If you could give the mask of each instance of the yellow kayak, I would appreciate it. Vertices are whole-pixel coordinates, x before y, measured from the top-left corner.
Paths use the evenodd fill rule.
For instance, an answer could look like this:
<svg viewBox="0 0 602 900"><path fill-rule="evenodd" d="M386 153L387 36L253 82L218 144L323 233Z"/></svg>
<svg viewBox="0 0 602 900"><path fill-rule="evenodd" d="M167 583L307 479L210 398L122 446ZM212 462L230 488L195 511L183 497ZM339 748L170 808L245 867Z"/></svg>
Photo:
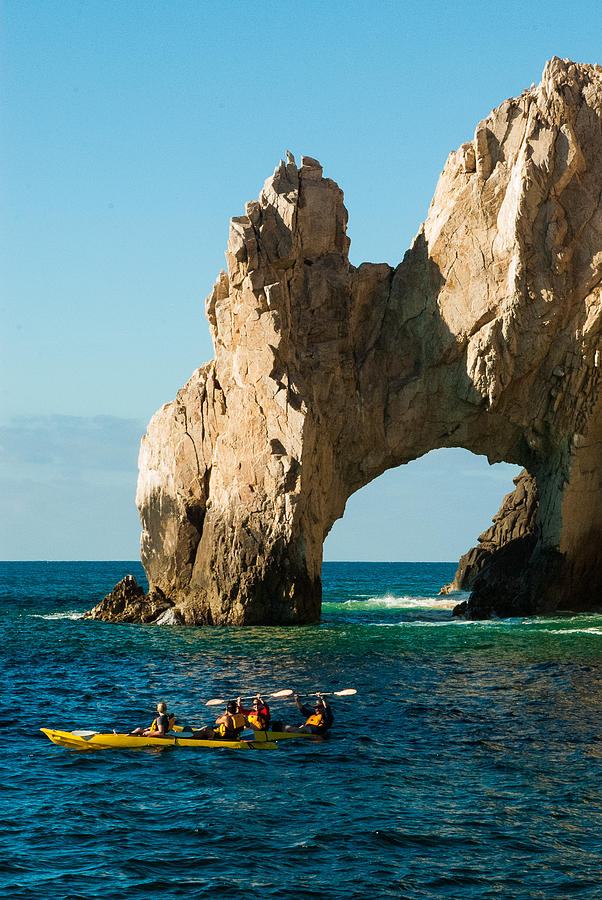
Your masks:
<svg viewBox="0 0 602 900"><path fill-rule="evenodd" d="M259 743L262 742L271 742L291 739L296 738L311 738L317 736L311 733L301 732L271 731L258 731L253 731L253 742ZM175 725L173 729L176 733L180 733L184 732L184 727L180 725Z"/></svg>
<svg viewBox="0 0 602 900"><path fill-rule="evenodd" d="M134 749L168 747L178 747L212 749L228 748L233 749L276 749L277 743L264 738L257 740L239 740L235 741L195 739L189 736L185 737L176 736L154 737L137 735L106 733L100 733L92 731L79 731L71 732L45 728L39 729L55 744L74 750L119 749Z"/></svg>
<svg viewBox="0 0 602 900"><path fill-rule="evenodd" d="M263 740L270 741L278 741L296 738L315 738L317 735L305 732L292 732L268 731L266 732L255 732L255 739L260 734L264 735Z"/></svg>

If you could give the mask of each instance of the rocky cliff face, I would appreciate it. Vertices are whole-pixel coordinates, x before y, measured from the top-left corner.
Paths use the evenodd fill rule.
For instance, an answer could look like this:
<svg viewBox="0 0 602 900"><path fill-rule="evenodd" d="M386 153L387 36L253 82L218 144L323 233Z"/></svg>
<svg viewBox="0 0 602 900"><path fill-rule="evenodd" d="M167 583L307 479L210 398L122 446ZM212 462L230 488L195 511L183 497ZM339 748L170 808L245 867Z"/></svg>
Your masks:
<svg viewBox="0 0 602 900"><path fill-rule="evenodd" d="M535 523L538 506L537 484L535 479L524 470L514 479L515 489L505 497L500 509L494 517L491 527L478 537L478 544L461 557L454 579L451 583L442 587L440 593L445 595L460 590L472 590L478 577L497 555L500 549L511 544L525 548L531 545L535 538ZM461 611L468 609L465 603Z"/></svg>
<svg viewBox="0 0 602 900"><path fill-rule="evenodd" d="M386 470L440 447L463 447L497 461L520 463L528 474L502 509L489 541L487 566L478 566L473 613L588 606L602 584L602 566L598 554L602 532L602 401L599 390L602 307L602 68L553 59L546 67L540 85L504 103L477 126L474 139L449 155L425 223L398 267L366 263L355 269L348 261L347 215L341 191L314 159L304 158L299 169L290 153L243 216L231 220L226 272L221 273L206 304L216 358L196 371L175 399L155 414L142 441L137 501L143 525L142 558L153 596L174 622L225 624L314 622L320 615L322 543L350 495ZM515 563L519 545L522 570L511 597L499 593L501 574ZM93 615L120 619L114 602L97 607ZM516 511L527 503L529 512L518 526ZM477 590L486 568L491 579Z"/></svg>

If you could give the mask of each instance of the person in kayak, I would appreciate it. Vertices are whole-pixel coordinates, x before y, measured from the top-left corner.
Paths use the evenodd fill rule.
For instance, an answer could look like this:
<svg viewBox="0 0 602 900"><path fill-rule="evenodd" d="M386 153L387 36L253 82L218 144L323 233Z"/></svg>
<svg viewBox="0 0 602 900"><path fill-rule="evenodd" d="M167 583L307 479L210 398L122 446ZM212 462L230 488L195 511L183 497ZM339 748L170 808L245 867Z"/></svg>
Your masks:
<svg viewBox="0 0 602 900"><path fill-rule="evenodd" d="M237 701L227 701L226 708L224 714L217 719L214 727L210 726L194 731L192 737L198 739L214 739L219 740L234 741L238 739L245 726L245 716L241 713L237 712Z"/></svg>
<svg viewBox="0 0 602 900"><path fill-rule="evenodd" d="M297 707L302 714L307 717L306 722L298 726L287 726L283 729L288 732L295 732L310 733L318 735L325 735L333 724L334 718L330 706L322 696L318 693L313 712L310 707L301 704L299 697L296 693L294 697Z"/></svg>
<svg viewBox="0 0 602 900"><path fill-rule="evenodd" d="M175 716L168 716L167 711L167 705L163 702L159 702L156 707L157 716L148 728L139 727L130 732L129 735L151 736L155 736L159 737L166 736L170 730L175 720Z"/></svg>
<svg viewBox="0 0 602 900"><path fill-rule="evenodd" d="M254 699L252 709L247 709L243 708L241 702L241 698L237 698L237 712L245 717L248 726L257 731L267 731L270 725L271 715L270 709L268 705L259 694Z"/></svg>

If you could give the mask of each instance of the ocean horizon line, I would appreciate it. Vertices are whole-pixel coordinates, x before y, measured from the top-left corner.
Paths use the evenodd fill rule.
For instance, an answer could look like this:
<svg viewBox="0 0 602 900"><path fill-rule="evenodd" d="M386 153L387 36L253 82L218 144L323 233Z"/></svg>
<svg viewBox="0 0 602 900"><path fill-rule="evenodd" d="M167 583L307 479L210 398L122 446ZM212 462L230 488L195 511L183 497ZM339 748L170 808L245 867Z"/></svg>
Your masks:
<svg viewBox="0 0 602 900"><path fill-rule="evenodd" d="M397 565L457 565L459 560L390 560L339 559L335 560L324 560L322 565L335 564L349 564L354 563L372 565L376 564ZM23 564L56 563L92 563L129 564L142 565L141 560L129 559L85 559L0 559L0 564L5 563Z"/></svg>

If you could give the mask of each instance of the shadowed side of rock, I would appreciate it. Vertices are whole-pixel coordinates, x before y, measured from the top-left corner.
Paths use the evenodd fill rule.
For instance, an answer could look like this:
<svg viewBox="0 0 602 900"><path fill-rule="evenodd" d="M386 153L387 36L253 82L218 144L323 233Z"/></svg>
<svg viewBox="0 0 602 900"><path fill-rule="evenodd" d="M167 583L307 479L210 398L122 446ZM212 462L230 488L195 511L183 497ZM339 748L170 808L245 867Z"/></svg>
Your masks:
<svg viewBox="0 0 602 900"><path fill-rule="evenodd" d="M580 433L573 438L573 446L563 462L557 460L542 466L538 481L546 492L540 497L537 475L531 476L524 470L515 481L515 491L506 497L490 529L479 537L479 545L462 557L453 582L442 589L442 593L458 590L471 590L470 598L454 608L454 614L476 619L497 616L544 614L556 610L579 611L602 610L602 566L600 554L602 543L602 401L598 399Z"/></svg>
<svg viewBox="0 0 602 900"><path fill-rule="evenodd" d="M103 600L91 610L85 614L86 618L96 619L121 623L132 623L136 622L145 623L157 622L164 618L167 613L172 611L173 601L165 597L160 590L156 589L145 595L144 591L137 583L136 578L132 575L127 575L114 587L112 592L105 596ZM177 624L178 617L168 616L169 624Z"/></svg>
<svg viewBox="0 0 602 900"><path fill-rule="evenodd" d="M474 619L541 614L557 610L556 588L562 576L563 558L557 549L543 549L534 535L526 535L500 547L491 554L474 579L469 600L458 605L453 611L454 615Z"/></svg>
<svg viewBox="0 0 602 900"><path fill-rule="evenodd" d="M448 594L455 591L472 591L470 599L459 604L454 608L454 614L478 619L503 614L502 609L519 609L525 589L521 581L527 568L530 557L537 544L536 533L536 517L538 506L537 480L524 470L514 480L515 490L506 496L489 529L479 536L477 545L462 556L453 581L441 588L441 594Z"/></svg>

